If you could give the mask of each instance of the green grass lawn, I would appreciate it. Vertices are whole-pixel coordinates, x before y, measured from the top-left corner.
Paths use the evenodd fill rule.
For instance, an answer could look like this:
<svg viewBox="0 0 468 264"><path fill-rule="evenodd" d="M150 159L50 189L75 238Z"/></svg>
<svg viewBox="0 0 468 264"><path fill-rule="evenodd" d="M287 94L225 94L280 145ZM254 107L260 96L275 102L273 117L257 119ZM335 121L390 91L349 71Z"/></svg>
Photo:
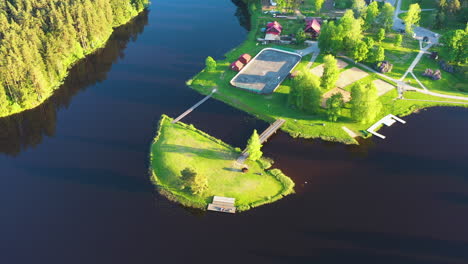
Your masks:
<svg viewBox="0 0 468 264"><path fill-rule="evenodd" d="M213 195L236 198L236 205L240 211L275 201L293 192L294 183L277 169L265 171L269 163L265 161L260 162L246 161L250 171L244 174L234 167L234 161L240 156L240 151L208 135L192 126L181 123L172 124L169 117L163 116L160 121L158 134L151 147L151 168L153 175L153 180L162 194L184 205L204 209L212 200ZM200 174L207 175L209 188L203 195L194 195L188 190L179 188L182 181L180 177L180 171L187 167L192 167Z"/></svg>
<svg viewBox="0 0 468 264"><path fill-rule="evenodd" d="M430 90L436 92L454 95L461 96L468 96L468 84L464 78L460 73L451 73L441 70L442 74L442 79L435 81L427 77L421 75L428 68L433 70L440 69L440 67L436 61L428 57L428 55L424 55L416 66L413 72L422 83Z"/></svg>
<svg viewBox="0 0 468 264"><path fill-rule="evenodd" d="M385 60L387 60L394 65L392 71L386 74L387 75L396 79L398 79L403 76L403 75L416 57L419 51L419 45L418 41L414 39L404 35L401 46L397 46L394 44L397 33L389 33L386 37L382 42L381 45L385 50Z"/></svg>
<svg viewBox="0 0 468 264"><path fill-rule="evenodd" d="M421 0L421 3L419 3L421 9L428 9L437 8L438 5L436 0ZM398 1L402 1L401 8L402 11L408 10L410 5L416 3L420 2L419 1L413 0L400 0Z"/></svg>

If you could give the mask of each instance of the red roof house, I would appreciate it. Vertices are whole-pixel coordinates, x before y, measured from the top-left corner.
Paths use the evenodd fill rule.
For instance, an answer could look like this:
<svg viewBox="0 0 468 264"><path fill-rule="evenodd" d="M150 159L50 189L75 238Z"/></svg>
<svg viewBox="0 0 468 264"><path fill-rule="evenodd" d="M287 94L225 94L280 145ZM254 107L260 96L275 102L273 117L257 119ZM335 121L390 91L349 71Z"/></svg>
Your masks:
<svg viewBox="0 0 468 264"><path fill-rule="evenodd" d="M252 57L248 54L245 54L241 55L238 59L238 61L242 62L243 64L247 64L251 59Z"/></svg>
<svg viewBox="0 0 468 264"><path fill-rule="evenodd" d="M237 60L231 64L230 67L231 69L235 71L239 71L245 66L241 61Z"/></svg>
<svg viewBox="0 0 468 264"><path fill-rule="evenodd" d="M320 34L321 26L320 22L318 20L314 18L315 19L307 20L306 21L306 26L304 30L306 33L310 33L312 36L316 37Z"/></svg>
<svg viewBox="0 0 468 264"><path fill-rule="evenodd" d="M277 35L281 34L283 27L276 21L275 21L267 24L266 34L272 34Z"/></svg>

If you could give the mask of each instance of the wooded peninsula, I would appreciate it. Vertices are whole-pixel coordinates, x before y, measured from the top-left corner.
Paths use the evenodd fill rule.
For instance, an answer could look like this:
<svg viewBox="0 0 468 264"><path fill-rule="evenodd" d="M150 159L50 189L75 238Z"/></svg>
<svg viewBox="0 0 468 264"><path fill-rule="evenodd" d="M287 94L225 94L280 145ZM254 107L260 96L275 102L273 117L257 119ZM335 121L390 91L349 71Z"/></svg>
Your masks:
<svg viewBox="0 0 468 264"><path fill-rule="evenodd" d="M146 8L149 3L149 0L63 0L6 0L0 2L0 59L0 112L0 117L9 115L33 108L47 99L59 87L66 76L71 65L104 45L112 33L114 28L126 23Z"/></svg>

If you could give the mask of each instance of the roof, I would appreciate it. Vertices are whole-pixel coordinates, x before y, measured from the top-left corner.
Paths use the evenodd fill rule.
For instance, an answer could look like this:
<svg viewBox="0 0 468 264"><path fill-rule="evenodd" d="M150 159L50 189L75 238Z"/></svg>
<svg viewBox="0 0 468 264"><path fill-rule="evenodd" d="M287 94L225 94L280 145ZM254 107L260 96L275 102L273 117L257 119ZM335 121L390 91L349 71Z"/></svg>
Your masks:
<svg viewBox="0 0 468 264"><path fill-rule="evenodd" d="M231 68L236 68L241 69L245 66L244 65L241 61L237 60L230 65Z"/></svg>
<svg viewBox="0 0 468 264"><path fill-rule="evenodd" d="M321 26L320 22L316 19L313 19L306 22L307 23L306 26L305 31L308 31L310 29L320 34Z"/></svg>
<svg viewBox="0 0 468 264"><path fill-rule="evenodd" d="M246 54L242 54L239 58L238 60L245 60L245 62L246 62L250 61L252 57L251 56L250 54L244 53Z"/></svg>
<svg viewBox="0 0 468 264"><path fill-rule="evenodd" d="M274 34L278 34L282 32L283 27L276 21L275 21L267 24L267 27L266 32Z"/></svg>

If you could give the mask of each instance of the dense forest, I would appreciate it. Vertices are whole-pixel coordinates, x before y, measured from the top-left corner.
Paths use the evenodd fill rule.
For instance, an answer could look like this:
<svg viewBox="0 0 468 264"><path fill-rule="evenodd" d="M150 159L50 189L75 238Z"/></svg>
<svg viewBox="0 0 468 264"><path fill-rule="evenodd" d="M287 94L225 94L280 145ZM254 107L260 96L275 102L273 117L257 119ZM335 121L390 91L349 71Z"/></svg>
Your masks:
<svg viewBox="0 0 468 264"><path fill-rule="evenodd" d="M0 153L4 153L12 155L17 155L21 150L40 144L44 136L54 136L57 118L57 111L62 108L67 108L70 104L74 96L88 87L94 85L107 79L107 74L118 60L125 57L125 50L128 43L136 41L148 23L148 12L144 11L126 24L117 28L106 43L104 47L78 61L69 71L68 75L59 89L43 103L36 108L2 118L0 118Z"/></svg>
<svg viewBox="0 0 468 264"><path fill-rule="evenodd" d="M73 63L99 48L108 40L114 28L127 22L143 10L148 4L149 0L0 0L0 117L34 107L48 98L59 85L67 74L68 69Z"/></svg>

